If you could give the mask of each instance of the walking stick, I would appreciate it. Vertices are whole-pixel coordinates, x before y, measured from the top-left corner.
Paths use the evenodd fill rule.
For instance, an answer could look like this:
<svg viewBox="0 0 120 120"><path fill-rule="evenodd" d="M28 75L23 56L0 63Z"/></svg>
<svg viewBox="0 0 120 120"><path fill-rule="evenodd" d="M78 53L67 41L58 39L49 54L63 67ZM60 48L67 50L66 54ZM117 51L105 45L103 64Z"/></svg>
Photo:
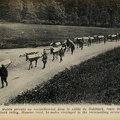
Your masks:
<svg viewBox="0 0 120 120"><path fill-rule="evenodd" d="M12 62L11 60L11 63L6 67L7 69Z"/></svg>

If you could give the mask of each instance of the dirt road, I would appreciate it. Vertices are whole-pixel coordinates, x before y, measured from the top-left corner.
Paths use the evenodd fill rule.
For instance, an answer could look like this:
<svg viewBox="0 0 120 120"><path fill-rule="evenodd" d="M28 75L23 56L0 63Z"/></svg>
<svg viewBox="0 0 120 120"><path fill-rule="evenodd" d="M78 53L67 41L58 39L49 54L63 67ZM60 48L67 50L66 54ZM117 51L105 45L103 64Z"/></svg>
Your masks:
<svg viewBox="0 0 120 120"><path fill-rule="evenodd" d="M104 43L103 42L99 44L92 44L92 46L90 47L84 46L84 50L76 49L73 55L70 54L70 52L66 52L62 63L59 63L59 59L54 61L53 63L51 55L48 55L48 62L46 68L47 69L42 70L42 62L40 58L38 61L38 65L35 69L35 66L33 69L29 70L28 69L29 62L27 61L25 61L25 57L20 57L19 59L19 56L24 54L26 52L35 51L39 51L39 53L42 53L43 49L42 47L40 48L36 48L18 49L10 49L0 50L0 60L6 59L10 58L12 60L12 64L10 65L8 69L9 73L8 81L9 83L8 87L6 87L2 89L0 89L0 103L2 104L8 102L8 100L27 90L29 90L33 88L37 85L43 83L43 82L48 80L56 74L66 68L70 68L70 66L78 64L92 57L109 50L114 48L120 46L120 41L116 42L107 42L104 46ZM47 46L46 48L48 48Z"/></svg>

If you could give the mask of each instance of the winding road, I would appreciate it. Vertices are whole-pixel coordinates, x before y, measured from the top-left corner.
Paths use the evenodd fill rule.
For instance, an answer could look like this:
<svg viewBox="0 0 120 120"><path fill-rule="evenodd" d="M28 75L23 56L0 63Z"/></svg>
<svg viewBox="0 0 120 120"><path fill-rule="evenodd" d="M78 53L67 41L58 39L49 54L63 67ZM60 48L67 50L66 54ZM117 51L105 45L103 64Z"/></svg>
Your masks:
<svg viewBox="0 0 120 120"><path fill-rule="evenodd" d="M95 43L90 46L91 47L85 46L84 46L83 50L82 50L78 48L77 47L73 55L72 56L70 52L66 52L64 58L63 57L63 62L59 63L59 59L54 61L52 61L52 55L48 55L48 60L46 68L43 71L42 68L42 64L41 57L38 61L38 66L35 68L34 66L32 70L28 70L29 62L27 61L25 61L25 57L18 57L26 52L37 51L39 51L39 53L42 53L43 49L48 49L49 47L32 48L16 49L8 49L0 50L0 60L6 59L10 58L12 60L12 64L8 67L9 74L8 81L9 85L8 86L3 88L4 89L0 89L0 104L2 104L6 103L12 98L24 92L33 88L37 85L42 83L48 80L53 77L53 76L59 72L64 70L66 68L70 69L70 66L79 64L80 63L83 61L84 61L107 51L111 49L113 49L120 46L120 41L116 41L118 42L106 42L105 46L103 42L102 42L99 44Z"/></svg>

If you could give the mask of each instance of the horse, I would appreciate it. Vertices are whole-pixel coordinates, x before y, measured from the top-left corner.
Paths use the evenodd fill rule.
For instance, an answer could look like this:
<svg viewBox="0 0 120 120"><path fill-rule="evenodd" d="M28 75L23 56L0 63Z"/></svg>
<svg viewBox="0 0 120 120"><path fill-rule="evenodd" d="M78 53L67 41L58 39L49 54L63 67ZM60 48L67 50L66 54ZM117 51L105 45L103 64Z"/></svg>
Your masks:
<svg viewBox="0 0 120 120"><path fill-rule="evenodd" d="M92 46L91 45L94 41L94 37L90 37L90 35L88 41L88 46Z"/></svg>
<svg viewBox="0 0 120 120"><path fill-rule="evenodd" d="M97 36L98 40L99 44L101 41L104 41L105 37L104 35L99 35Z"/></svg>
<svg viewBox="0 0 120 120"><path fill-rule="evenodd" d="M53 58L52 61L55 61L53 60L58 59L59 51L60 50L56 47L52 47L51 50L51 54L53 54Z"/></svg>
<svg viewBox="0 0 120 120"><path fill-rule="evenodd" d="M71 54L73 54L73 52L75 49L75 45L73 41L69 39L67 39L66 41L66 45L70 50L71 48Z"/></svg>
<svg viewBox="0 0 120 120"><path fill-rule="evenodd" d="M115 40L117 41L118 39L118 35L113 34L109 34L108 36L107 34L107 40L110 40L111 42Z"/></svg>
<svg viewBox="0 0 120 120"><path fill-rule="evenodd" d="M62 43L60 42L53 42L49 44L51 45L49 46L53 46L50 48L50 52L53 56L52 62L53 61L55 61L53 60L58 59L58 57L59 51L62 46Z"/></svg>
<svg viewBox="0 0 120 120"><path fill-rule="evenodd" d="M28 61L29 59L30 64L29 65L29 69L28 70L32 69L33 67L33 66L32 62L35 61L35 67L37 67L37 62L40 57L38 54L38 52L30 52L32 53L28 53L24 54L26 55L26 61Z"/></svg>
<svg viewBox="0 0 120 120"><path fill-rule="evenodd" d="M83 41L84 44L88 46L89 46L89 37L82 37Z"/></svg>
<svg viewBox="0 0 120 120"><path fill-rule="evenodd" d="M80 38L75 38L75 42L77 46L77 48L81 48L82 51L83 49L83 41L82 37L78 37Z"/></svg>
<svg viewBox="0 0 120 120"><path fill-rule="evenodd" d="M112 34L111 36L111 40L116 40L117 42L117 35L116 34Z"/></svg>
<svg viewBox="0 0 120 120"><path fill-rule="evenodd" d="M53 60L58 59L59 53L62 47L63 51L63 57L65 54L66 48L63 44L62 46L56 47L52 47L51 50L51 54L53 54L53 58L52 61L55 61Z"/></svg>
<svg viewBox="0 0 120 120"><path fill-rule="evenodd" d="M98 35L94 35L93 39L94 37L94 42L97 43L98 43Z"/></svg>

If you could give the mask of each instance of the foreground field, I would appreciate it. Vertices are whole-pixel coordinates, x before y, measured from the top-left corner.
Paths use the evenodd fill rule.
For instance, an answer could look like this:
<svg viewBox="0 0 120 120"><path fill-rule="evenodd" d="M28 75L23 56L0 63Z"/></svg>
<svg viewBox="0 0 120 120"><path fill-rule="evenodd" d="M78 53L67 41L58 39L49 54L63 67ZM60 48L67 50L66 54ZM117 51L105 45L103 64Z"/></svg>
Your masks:
<svg viewBox="0 0 120 120"><path fill-rule="evenodd" d="M11 23L0 23L0 48L17 48L32 47L45 46L50 44L50 42L55 41L62 41L69 38L73 40L75 37L88 36L92 36L97 34L98 35L103 35L114 34L119 33L119 28L106 28L88 27L72 26L48 25L29 24Z"/></svg>

